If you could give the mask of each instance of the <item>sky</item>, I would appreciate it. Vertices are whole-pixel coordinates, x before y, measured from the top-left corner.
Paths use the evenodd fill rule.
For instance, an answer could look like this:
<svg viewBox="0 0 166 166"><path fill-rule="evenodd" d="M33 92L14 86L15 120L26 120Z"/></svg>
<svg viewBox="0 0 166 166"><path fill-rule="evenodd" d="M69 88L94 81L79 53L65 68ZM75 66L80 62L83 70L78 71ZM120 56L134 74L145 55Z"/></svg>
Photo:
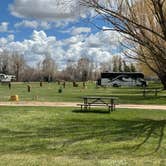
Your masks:
<svg viewBox="0 0 166 166"><path fill-rule="evenodd" d="M23 55L25 59L29 65L34 66L39 62L40 62L44 59L46 55L50 55L54 59L56 64L61 68L65 68L67 61L76 61L81 58L85 57L98 63L107 62L113 55L120 54L121 48L119 41L123 41L123 37L117 32L113 31L102 31L98 29L93 25L96 24L103 28L107 25L100 19L94 20L94 16L97 14L92 10L88 9L80 5L79 0L1 0L0 5L0 52L6 50L14 52L18 52ZM92 24L90 20L93 20Z"/></svg>

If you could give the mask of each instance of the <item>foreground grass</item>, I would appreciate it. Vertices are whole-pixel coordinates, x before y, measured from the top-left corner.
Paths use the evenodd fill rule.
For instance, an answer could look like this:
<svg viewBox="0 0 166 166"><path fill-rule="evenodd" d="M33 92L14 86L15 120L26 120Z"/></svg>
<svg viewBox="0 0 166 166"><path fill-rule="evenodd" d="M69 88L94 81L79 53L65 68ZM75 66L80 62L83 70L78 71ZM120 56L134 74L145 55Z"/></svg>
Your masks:
<svg viewBox="0 0 166 166"><path fill-rule="evenodd" d="M23 165L70 165L74 166L83 165L104 165L102 166L113 165L166 165L165 155L166 153L166 138L165 134L166 130L165 126L166 124L166 112L157 110L138 110L120 109L110 114L96 110L92 112L83 113L73 108L28 107L0 107L0 165L10 165L14 166Z"/></svg>
<svg viewBox="0 0 166 166"><path fill-rule="evenodd" d="M87 88L85 89L82 88L82 83L79 83L79 87L75 87L75 88L72 87L72 83L66 83L66 88L63 88L63 89L62 93L58 93L58 89L63 86L56 83L43 83L43 87L39 87L39 83L29 83L31 85L31 92L27 92L27 83L13 83L12 86L11 90L8 89L8 85L0 85L0 101L8 101L11 95L19 95L20 102L21 101L52 101L50 102L57 101L61 101L72 102L70 101L78 102L82 101L82 96L87 95L104 95L115 96L119 98L119 103L124 103L145 104L166 104L166 91L160 92L156 98L155 93L156 92L149 92L146 97L143 97L143 89L138 87L128 88L129 87L113 88L114 87L106 88L96 88L95 83L91 82L87 83ZM162 86L159 84L155 84L153 85L149 85L149 88L160 87Z"/></svg>

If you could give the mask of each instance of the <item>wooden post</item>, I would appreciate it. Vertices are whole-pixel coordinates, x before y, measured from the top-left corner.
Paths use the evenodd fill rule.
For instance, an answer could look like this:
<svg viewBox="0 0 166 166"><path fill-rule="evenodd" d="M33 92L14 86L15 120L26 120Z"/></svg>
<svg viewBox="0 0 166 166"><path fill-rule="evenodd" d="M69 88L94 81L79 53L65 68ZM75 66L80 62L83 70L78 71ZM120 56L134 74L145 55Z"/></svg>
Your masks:
<svg viewBox="0 0 166 166"><path fill-rule="evenodd" d="M42 81L40 81L40 87L44 86L43 85Z"/></svg>
<svg viewBox="0 0 166 166"><path fill-rule="evenodd" d="M87 111L88 107L87 104L88 106L88 98L86 96L83 98L84 102L84 111ZM89 107L90 107L90 106L89 105Z"/></svg>
<svg viewBox="0 0 166 166"><path fill-rule="evenodd" d="M74 80L73 83L73 87L78 87L78 85Z"/></svg>
<svg viewBox="0 0 166 166"><path fill-rule="evenodd" d="M27 89L29 93L31 90L31 86L29 85L27 85Z"/></svg>
<svg viewBox="0 0 166 166"><path fill-rule="evenodd" d="M75 81L73 81L73 87L75 87Z"/></svg>
<svg viewBox="0 0 166 166"><path fill-rule="evenodd" d="M10 81L8 85L10 91L11 88L11 83Z"/></svg>

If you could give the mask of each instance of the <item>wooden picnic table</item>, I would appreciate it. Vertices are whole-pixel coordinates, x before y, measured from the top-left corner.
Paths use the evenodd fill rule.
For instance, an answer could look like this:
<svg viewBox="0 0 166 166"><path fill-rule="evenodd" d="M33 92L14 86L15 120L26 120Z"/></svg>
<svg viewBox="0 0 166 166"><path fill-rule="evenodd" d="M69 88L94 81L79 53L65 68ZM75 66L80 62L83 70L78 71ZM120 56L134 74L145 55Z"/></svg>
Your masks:
<svg viewBox="0 0 166 166"><path fill-rule="evenodd" d="M108 111L110 112L111 111L115 111L115 100L119 99L117 97L105 96L83 96L83 103L78 105L81 106L81 110L85 110L84 111L90 110L91 106L103 106L108 107Z"/></svg>

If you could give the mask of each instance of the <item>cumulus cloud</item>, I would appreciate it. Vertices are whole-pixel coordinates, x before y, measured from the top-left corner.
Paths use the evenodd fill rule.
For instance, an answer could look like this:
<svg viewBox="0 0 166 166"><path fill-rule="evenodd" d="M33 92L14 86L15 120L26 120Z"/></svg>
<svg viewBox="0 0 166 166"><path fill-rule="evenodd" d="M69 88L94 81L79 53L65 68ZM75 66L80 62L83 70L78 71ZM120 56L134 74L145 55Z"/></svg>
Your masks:
<svg viewBox="0 0 166 166"><path fill-rule="evenodd" d="M0 48L2 49L6 48L7 44L14 41L14 35L10 34L12 35L8 35L6 38L2 37L0 39Z"/></svg>
<svg viewBox="0 0 166 166"><path fill-rule="evenodd" d="M41 29L39 28L44 29L50 29L51 27L51 26L48 22L44 21L38 22L40 21L36 21L32 20L34 21L24 20L23 21L16 23L14 26L17 28L23 27L27 28L36 29Z"/></svg>
<svg viewBox="0 0 166 166"><path fill-rule="evenodd" d="M77 35L83 33L87 33L91 32L91 28L85 27L76 27L78 28L73 28L71 32L72 35Z"/></svg>
<svg viewBox="0 0 166 166"><path fill-rule="evenodd" d="M0 32L7 32L8 30L8 24L10 23L6 22L2 22L1 24L0 22Z"/></svg>
<svg viewBox="0 0 166 166"><path fill-rule="evenodd" d="M51 28L51 24L46 21L42 21L41 23L40 21L39 27L43 28L44 29L50 29Z"/></svg>
<svg viewBox="0 0 166 166"><path fill-rule="evenodd" d="M15 0L14 3L9 6L12 15L23 18L34 18L48 20L54 20L54 21L62 19L74 19L80 15L81 15L82 11L84 10L83 7L80 7L79 0Z"/></svg>
<svg viewBox="0 0 166 166"><path fill-rule="evenodd" d="M35 28L35 30L38 26L38 22L36 21L32 21L24 20L20 22L19 22L14 25L16 28L21 27Z"/></svg>
<svg viewBox="0 0 166 166"><path fill-rule="evenodd" d="M87 57L92 60L96 62L101 62L108 61L108 60L113 54L117 54L119 46L120 46L119 41L123 41L123 38L119 33L110 31L107 32L103 31L93 34L87 36L86 34L80 34L67 38L69 39L58 40L53 36L49 36L43 31L38 31L34 30L29 40L25 40L21 42L17 41L14 41L14 36L11 36L11 35L6 38L0 38L0 50L5 49L12 51L17 51L23 54L25 58L29 64L34 65L43 59L46 54L50 54L57 64L59 64L61 68L63 64L63 63L68 60L76 61L82 57Z"/></svg>

